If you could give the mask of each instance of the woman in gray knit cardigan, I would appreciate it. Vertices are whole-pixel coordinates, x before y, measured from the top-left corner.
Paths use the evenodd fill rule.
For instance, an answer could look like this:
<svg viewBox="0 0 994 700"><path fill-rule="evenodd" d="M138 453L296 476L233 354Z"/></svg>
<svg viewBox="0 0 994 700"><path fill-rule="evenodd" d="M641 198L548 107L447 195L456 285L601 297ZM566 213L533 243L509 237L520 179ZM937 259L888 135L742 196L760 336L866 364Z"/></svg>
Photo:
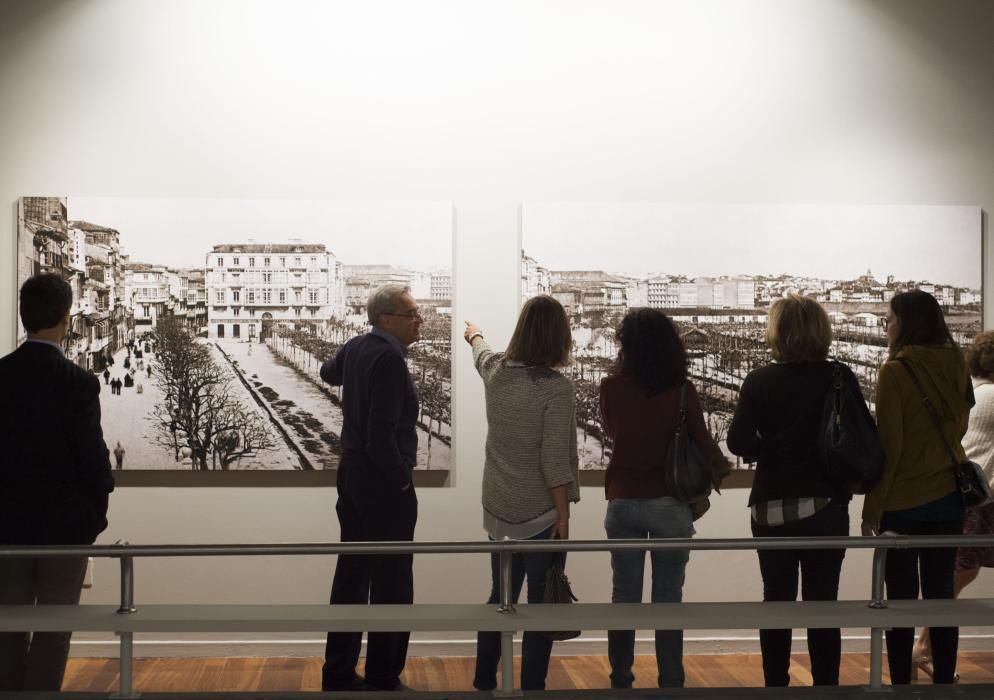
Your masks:
<svg viewBox="0 0 994 700"><path fill-rule="evenodd" d="M491 539L568 539L570 502L579 501L579 489L574 386L554 368L568 364L572 341L568 320L561 304L550 296L537 296L525 302L506 352L493 352L478 327L468 322L464 337L472 347L474 363L484 382L488 425L482 493L484 526ZM527 603L542 603L545 577L557 554L546 552L513 554L512 561L512 599L517 601L525 577L528 582ZM553 641L540 632L524 632L522 646L521 689L544 690ZM501 651L499 632L479 632L474 687L480 690L494 690ZM500 600L499 556L491 555L492 589L488 603L495 604Z"/></svg>

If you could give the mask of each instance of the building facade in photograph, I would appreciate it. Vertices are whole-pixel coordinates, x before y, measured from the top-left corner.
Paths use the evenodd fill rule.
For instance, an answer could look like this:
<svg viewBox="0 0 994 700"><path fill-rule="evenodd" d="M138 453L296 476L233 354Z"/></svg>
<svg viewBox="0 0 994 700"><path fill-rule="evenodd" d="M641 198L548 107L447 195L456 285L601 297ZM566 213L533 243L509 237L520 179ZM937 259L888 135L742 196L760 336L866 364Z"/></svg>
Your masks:
<svg viewBox="0 0 994 700"><path fill-rule="evenodd" d="M539 265L535 259L522 253L521 280L522 294L522 298L526 299L536 296L551 293L551 286L548 269Z"/></svg>
<svg viewBox="0 0 994 700"><path fill-rule="evenodd" d="M67 356L75 360L81 367L101 371L106 365L109 358L131 338L134 319L125 301L126 265L120 243L120 234L117 230L85 221L72 221L69 225L70 247L70 264L74 272L74 301L72 322L69 335Z"/></svg>
<svg viewBox="0 0 994 700"><path fill-rule="evenodd" d="M370 264L350 265L343 265L345 297L345 306L349 314L364 315L369 295L372 290L385 284L402 284L410 287L414 298L420 301L428 301L432 299L432 275L397 266L380 264ZM451 274L448 281L448 287L451 294ZM438 286L442 286L441 278Z"/></svg>
<svg viewBox="0 0 994 700"><path fill-rule="evenodd" d="M329 319L342 317L345 311L345 285L342 276L343 267L325 245L304 243L268 244L245 243L216 245L206 257L205 276L208 338L216 339L262 340L269 336L275 324L288 324L292 326L316 325Z"/></svg>

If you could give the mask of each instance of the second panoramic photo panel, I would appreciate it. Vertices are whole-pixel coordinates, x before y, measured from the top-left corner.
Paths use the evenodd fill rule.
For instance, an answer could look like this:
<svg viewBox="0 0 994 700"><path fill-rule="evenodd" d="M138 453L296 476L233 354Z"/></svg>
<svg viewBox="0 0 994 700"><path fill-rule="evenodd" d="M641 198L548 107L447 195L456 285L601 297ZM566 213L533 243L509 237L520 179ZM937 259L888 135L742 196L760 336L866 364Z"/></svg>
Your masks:
<svg viewBox="0 0 994 700"><path fill-rule="evenodd" d="M982 213L978 207L930 206L788 206L535 203L522 209L521 299L547 293L563 303L573 330L573 363L563 371L573 380L577 393L577 427L581 469L605 470L612 448L600 425L598 387L617 357L616 329L627 310L647 306L664 311L675 323L689 355L689 374L702 398L708 427L739 470L752 468L726 451L725 440L741 383L750 370L772 361L764 340L769 304L790 293L813 297L825 307L834 328L831 355L853 367L872 410L878 368L888 355L882 322L893 294L910 289L926 290L939 300L956 341L966 343L981 329L982 273Z"/></svg>

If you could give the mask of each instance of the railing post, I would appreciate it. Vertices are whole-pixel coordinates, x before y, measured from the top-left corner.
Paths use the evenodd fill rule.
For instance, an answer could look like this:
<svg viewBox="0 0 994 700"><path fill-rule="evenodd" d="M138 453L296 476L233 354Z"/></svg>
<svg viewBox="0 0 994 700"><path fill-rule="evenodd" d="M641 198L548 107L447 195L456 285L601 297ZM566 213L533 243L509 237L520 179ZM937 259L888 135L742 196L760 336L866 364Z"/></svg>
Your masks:
<svg viewBox="0 0 994 700"><path fill-rule="evenodd" d="M499 555L500 583L500 605L498 609L498 613L511 614L516 612L512 599L512 553L503 548ZM503 541L508 542L510 538L505 537Z"/></svg>
<svg viewBox="0 0 994 700"><path fill-rule="evenodd" d="M134 632L119 632L120 642L119 665L119 688L114 697L127 698L138 697L133 688L133 650ZM137 611L134 605L134 565L133 556L123 554L120 558L121 582L121 602L117 614L131 614ZM127 542L116 543L126 546Z"/></svg>
<svg viewBox="0 0 994 700"><path fill-rule="evenodd" d="M117 612L120 614L130 614L135 612L134 601L134 570L133 557L127 555L120 557L121 577L121 603Z"/></svg>
<svg viewBox="0 0 994 700"><path fill-rule="evenodd" d="M887 605L884 593L886 557L889 547L879 547L874 550L872 566L871 591L871 600L868 606L872 609L886 609ZM870 631L870 681L869 686L871 690L879 690L883 689L882 678L882 665L884 628L873 626ZM896 533L888 532L881 535L892 535Z"/></svg>
<svg viewBox="0 0 994 700"><path fill-rule="evenodd" d="M501 631L501 689L493 692L496 697L520 697L521 693L515 690L513 666L513 631ZM501 549L499 557L500 604L498 608L498 613L505 614L514 614L516 610L512 599L512 560L513 554L505 549ZM505 537L503 542L509 542L511 538Z"/></svg>

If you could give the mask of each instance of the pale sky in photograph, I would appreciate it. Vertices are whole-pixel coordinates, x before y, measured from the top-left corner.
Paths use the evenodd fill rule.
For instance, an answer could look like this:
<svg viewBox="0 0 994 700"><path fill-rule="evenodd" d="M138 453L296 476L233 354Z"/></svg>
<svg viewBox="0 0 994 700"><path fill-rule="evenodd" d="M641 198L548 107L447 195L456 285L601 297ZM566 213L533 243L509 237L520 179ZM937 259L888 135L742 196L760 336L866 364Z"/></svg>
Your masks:
<svg viewBox="0 0 994 700"><path fill-rule="evenodd" d="M84 220L121 231L121 246L132 262L147 262L176 267L203 268L207 254L214 245L226 243L286 243L295 238L304 243L323 243L344 264L390 264L425 271L452 267L452 205L445 202L238 199L99 198L68 197L69 220Z"/></svg>
<svg viewBox="0 0 994 700"><path fill-rule="evenodd" d="M883 283L889 274L900 280L926 281L976 289L981 288L981 208L956 206L682 205L626 203L535 203L522 206L522 246L525 253L550 270L597 270L640 277L658 274L697 276L781 274L829 279L854 279L869 270Z"/></svg>

